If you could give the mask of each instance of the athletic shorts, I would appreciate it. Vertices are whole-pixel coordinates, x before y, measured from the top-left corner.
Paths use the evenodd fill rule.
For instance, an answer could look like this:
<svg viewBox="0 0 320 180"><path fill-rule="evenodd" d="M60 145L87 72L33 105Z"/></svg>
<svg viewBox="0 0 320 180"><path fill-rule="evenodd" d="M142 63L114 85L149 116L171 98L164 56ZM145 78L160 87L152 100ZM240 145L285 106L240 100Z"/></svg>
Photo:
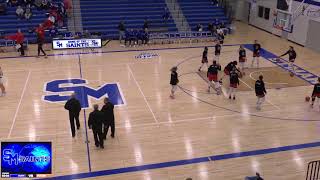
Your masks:
<svg viewBox="0 0 320 180"><path fill-rule="evenodd" d="M314 97L320 98L320 93L316 93L311 96Z"/></svg>
<svg viewBox="0 0 320 180"><path fill-rule="evenodd" d="M202 63L208 63L208 58L206 57L204 58L202 58Z"/></svg>
<svg viewBox="0 0 320 180"><path fill-rule="evenodd" d="M229 75L231 73L226 69L224 69L224 71L225 75Z"/></svg>
<svg viewBox="0 0 320 180"><path fill-rule="evenodd" d="M177 85L171 85L172 87L172 91L176 91L177 87Z"/></svg>
<svg viewBox="0 0 320 180"><path fill-rule="evenodd" d="M230 87L237 88L238 86L238 84L230 84Z"/></svg>
<svg viewBox="0 0 320 180"><path fill-rule="evenodd" d="M246 62L246 57L239 57L239 62Z"/></svg>
<svg viewBox="0 0 320 180"><path fill-rule="evenodd" d="M253 57L260 57L260 53L258 52L254 52L253 55Z"/></svg>
<svg viewBox="0 0 320 180"><path fill-rule="evenodd" d="M288 59L290 60L288 61L293 63L295 60L296 59Z"/></svg>
<svg viewBox="0 0 320 180"><path fill-rule="evenodd" d="M215 56L220 56L221 53L219 52L215 52Z"/></svg>
<svg viewBox="0 0 320 180"><path fill-rule="evenodd" d="M218 77L217 74L209 74L208 76L208 80L211 81L217 82L218 81Z"/></svg>
<svg viewBox="0 0 320 180"><path fill-rule="evenodd" d="M3 84L4 82L3 77L0 77L0 84Z"/></svg>

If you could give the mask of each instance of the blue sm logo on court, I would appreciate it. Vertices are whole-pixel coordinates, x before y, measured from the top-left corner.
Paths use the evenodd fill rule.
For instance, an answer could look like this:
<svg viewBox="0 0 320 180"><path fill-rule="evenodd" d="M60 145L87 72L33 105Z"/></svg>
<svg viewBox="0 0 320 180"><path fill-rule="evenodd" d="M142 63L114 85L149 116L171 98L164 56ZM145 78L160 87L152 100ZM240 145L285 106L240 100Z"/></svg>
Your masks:
<svg viewBox="0 0 320 180"><path fill-rule="evenodd" d="M88 86L88 81L84 79L80 79L76 78L77 79L72 79L54 80L46 83L44 87L44 91L48 95L43 96L43 100L47 102L56 103L66 102L70 97L71 93L75 93L77 99L80 101L82 108L89 108L91 104L89 99L92 98L98 100L108 96L110 102L117 106L123 105L125 104L125 100L120 87L119 83L107 83L97 88L93 88Z"/></svg>

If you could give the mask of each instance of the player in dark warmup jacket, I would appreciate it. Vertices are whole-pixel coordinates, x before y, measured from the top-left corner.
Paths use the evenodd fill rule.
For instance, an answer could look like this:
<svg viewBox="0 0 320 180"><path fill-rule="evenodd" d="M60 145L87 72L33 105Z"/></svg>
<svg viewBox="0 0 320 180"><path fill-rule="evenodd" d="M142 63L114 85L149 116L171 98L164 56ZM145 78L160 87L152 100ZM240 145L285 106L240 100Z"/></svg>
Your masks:
<svg viewBox="0 0 320 180"><path fill-rule="evenodd" d="M202 68L205 63L208 69L208 47L205 47L203 53L201 62L201 66L199 67L198 71L201 71Z"/></svg>
<svg viewBox="0 0 320 180"><path fill-rule="evenodd" d="M314 103L316 98L320 98L320 78L318 78L318 82L314 85L314 88L312 94L312 100L311 107L313 107Z"/></svg>
<svg viewBox="0 0 320 180"><path fill-rule="evenodd" d="M295 60L297 56L296 52L292 46L290 46L290 48L287 52L280 56L278 57L282 57L286 55L289 55L289 61L292 71L295 72L294 65Z"/></svg>
<svg viewBox="0 0 320 180"><path fill-rule="evenodd" d="M239 84L240 84L239 77L238 73L236 68L233 68L232 72L231 70L229 77L230 75L230 81L229 94L228 92L229 96L229 99L231 99L233 95L233 100L235 100L236 90Z"/></svg>
<svg viewBox="0 0 320 180"><path fill-rule="evenodd" d="M218 40L215 46L215 59L218 64L219 64L219 60L221 52L221 48L222 48L220 43Z"/></svg>
<svg viewBox="0 0 320 180"><path fill-rule="evenodd" d="M261 110L261 106L262 104L265 100L265 96L267 92L266 93L265 85L263 80L263 76L261 75L260 75L258 80L255 83L255 92L258 99L256 104L257 104L256 108L257 110Z"/></svg>
<svg viewBox="0 0 320 180"><path fill-rule="evenodd" d="M175 97L175 95L174 94L177 88L177 84L179 83L177 69L177 67L173 67L172 69L171 67L171 74L170 83L172 87L171 92L170 98L174 99Z"/></svg>
<svg viewBox="0 0 320 180"><path fill-rule="evenodd" d="M259 68L259 59L261 51L261 45L257 42L259 41L255 40L253 46L253 57L251 66L252 68L255 60L257 63L257 68Z"/></svg>
<svg viewBox="0 0 320 180"><path fill-rule="evenodd" d="M111 137L114 138L115 134L115 126L114 109L114 105L110 102L108 98L105 98L104 101L104 105L101 110L102 114L103 112L104 120L104 125L103 139L106 139L109 128L110 126L111 128Z"/></svg>
<svg viewBox="0 0 320 180"><path fill-rule="evenodd" d="M81 110L81 106L80 102L76 99L75 94L72 94L71 97L66 103L64 107L65 109L69 111L69 115L70 125L71 127L72 137L75 137L75 127L74 120L76 120L77 129L79 130L80 129L80 125L79 116Z"/></svg>
<svg viewBox="0 0 320 180"><path fill-rule="evenodd" d="M244 72L244 70L246 59L246 51L242 45L240 45L239 52L239 60L240 68L241 72Z"/></svg>
<svg viewBox="0 0 320 180"><path fill-rule="evenodd" d="M95 142L95 146L103 149L104 148L103 135L103 113L99 111L99 107L96 103L93 107L94 107L94 111L89 114L88 125L89 129L92 129L93 134Z"/></svg>
<svg viewBox="0 0 320 180"><path fill-rule="evenodd" d="M219 64L218 65L216 61L213 61L213 64L209 66L207 73L208 81L209 81L208 86L208 92L210 92L210 88L213 86L213 82L214 84L219 83L218 80L218 71L221 71L221 66Z"/></svg>
<svg viewBox="0 0 320 180"><path fill-rule="evenodd" d="M237 69L236 65L237 67L237 61L233 61L229 63L228 63L226 67L225 65L224 72L225 75L224 76L226 75L229 76L231 71L232 71L235 67L236 71L241 72ZM222 79L225 77L221 78Z"/></svg>

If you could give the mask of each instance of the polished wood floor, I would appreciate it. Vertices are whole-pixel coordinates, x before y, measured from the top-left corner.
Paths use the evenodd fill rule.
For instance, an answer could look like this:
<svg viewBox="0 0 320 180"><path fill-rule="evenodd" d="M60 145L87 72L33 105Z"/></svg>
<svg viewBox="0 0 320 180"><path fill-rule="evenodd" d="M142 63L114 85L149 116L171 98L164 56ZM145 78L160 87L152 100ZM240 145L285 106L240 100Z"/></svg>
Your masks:
<svg viewBox="0 0 320 180"><path fill-rule="evenodd" d="M102 51L127 50L115 42L93 54L88 50L62 51L51 51L55 56L51 56L47 59L41 58L5 58L0 60L0 64L5 74L7 93L6 97L0 97L0 141L52 141L54 156L54 176L88 172L87 148L85 143L84 114L80 114L81 129L74 140L71 136L68 115L61 104L46 103L42 100L44 84L55 79L80 78L77 52L89 53L80 55L83 78L88 80L92 88L108 82L119 82L127 105L115 108L116 128L116 139L108 138L104 150L96 149L93 143L89 143L92 171L96 171L140 165L239 152L306 143L319 141L319 122L306 122L288 121L250 116L249 113L280 118L302 119L306 117L319 120L319 105L312 110L303 98L312 92L312 86L296 86L280 89L269 89L266 102L258 113L255 108L256 98L253 91L242 91L237 93L237 100L231 101L225 97L206 93L207 84L196 74L203 48L198 48L150 51L160 56L149 60L138 60L134 58L146 48L159 48L206 45L204 43L172 45L156 45L132 48L142 51L126 52L98 53ZM198 180L244 179L245 176L259 172L267 180L299 180L305 178L307 162L320 159L320 147L301 150L297 150L204 163L99 177L95 177L90 179L179 180L189 177ZM225 44L252 43L254 39L258 39L264 48L276 54L280 54L286 51L289 45L294 46L298 54L298 58L296 64L318 75L320 74L320 54L241 23L236 23L236 32L226 38ZM169 69L189 58L189 60L179 65L180 83L193 97L178 89L175 100L170 99ZM238 58L237 46L223 47L222 65ZM261 60L261 69L276 66L265 60ZM6 57L17 55L13 51L0 55ZM224 108L223 109L203 103L199 99ZM213 49L209 48L209 59L213 59ZM89 140L93 142L92 132L88 131ZM35 51L31 48L27 55L34 55ZM90 102L102 104L101 100L92 100ZM237 113L226 109L242 112Z"/></svg>

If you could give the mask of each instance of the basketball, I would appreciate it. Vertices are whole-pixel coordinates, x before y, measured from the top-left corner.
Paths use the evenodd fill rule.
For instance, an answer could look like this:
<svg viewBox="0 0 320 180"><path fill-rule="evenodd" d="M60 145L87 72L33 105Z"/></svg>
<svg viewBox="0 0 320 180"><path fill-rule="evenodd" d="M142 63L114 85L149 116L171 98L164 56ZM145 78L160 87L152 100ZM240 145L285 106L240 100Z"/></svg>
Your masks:
<svg viewBox="0 0 320 180"><path fill-rule="evenodd" d="M306 102L309 102L310 101L310 97L308 96L306 96L305 99Z"/></svg>
<svg viewBox="0 0 320 180"><path fill-rule="evenodd" d="M291 77L294 77L294 73L292 71L290 74Z"/></svg>

